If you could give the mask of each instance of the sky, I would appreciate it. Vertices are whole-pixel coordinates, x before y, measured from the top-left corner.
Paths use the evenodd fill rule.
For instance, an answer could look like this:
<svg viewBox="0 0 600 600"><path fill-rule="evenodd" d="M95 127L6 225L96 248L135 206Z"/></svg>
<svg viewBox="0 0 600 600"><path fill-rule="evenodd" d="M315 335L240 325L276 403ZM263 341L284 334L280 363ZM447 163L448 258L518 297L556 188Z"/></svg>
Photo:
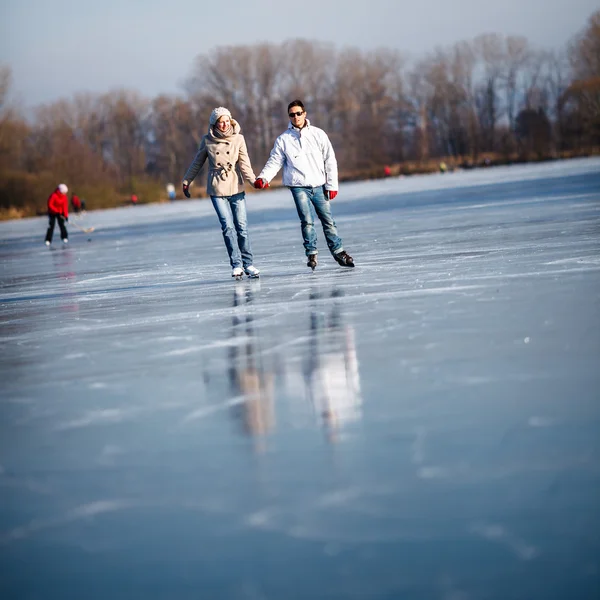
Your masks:
<svg viewBox="0 0 600 600"><path fill-rule="evenodd" d="M186 0L0 0L0 63L10 66L13 77L12 95L22 106L32 106L83 92L104 92L118 88L134 89L150 98L162 93L183 93L182 84L191 72L194 58L217 47L266 42L276 43L297 38L330 42L338 48L353 46L366 50L383 47L401 50L408 56L419 57L436 48L492 32L508 35L524 35L537 48L560 48L575 34L584 28L589 17L598 7L598 0L502 0L495 2L476 0L371 0L360 2L333 0L305 0L286 3L272 0L231 0L220 3Z"/></svg>

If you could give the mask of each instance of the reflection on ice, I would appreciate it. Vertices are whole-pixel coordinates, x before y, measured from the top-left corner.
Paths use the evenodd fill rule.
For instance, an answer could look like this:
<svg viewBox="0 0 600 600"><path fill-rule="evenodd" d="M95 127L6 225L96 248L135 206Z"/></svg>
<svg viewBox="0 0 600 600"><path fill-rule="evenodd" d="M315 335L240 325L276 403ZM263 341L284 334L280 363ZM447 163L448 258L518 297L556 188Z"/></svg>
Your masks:
<svg viewBox="0 0 600 600"><path fill-rule="evenodd" d="M260 302L261 284L259 280L237 282L233 287L231 321L228 337L220 344L226 354L225 368L228 384L228 397L218 403L196 409L185 417L186 422L201 418L227 407L240 426L239 430L255 439L255 449L263 452L267 447L266 439L277 427L277 410L289 401L296 411L296 425L302 426L302 414L311 414L314 421L324 430L329 441L338 441L345 426L361 419L362 403L354 327L344 321L342 305L337 301L343 296L343 290L334 287L327 291L316 289L296 295L295 300L307 302L307 309L299 315L306 329L290 343L273 347L264 331L265 326L255 312L255 303ZM220 385L220 374L217 370L207 377L208 388L218 390Z"/></svg>
<svg viewBox="0 0 600 600"><path fill-rule="evenodd" d="M353 327L344 322L342 307L337 300L344 292L335 288L327 292L313 290L308 294L309 307L305 319L306 332L299 331L293 348L284 349L274 355L261 336L261 324L256 322L252 304L260 291L260 281L245 282L234 285L230 346L228 350L228 376L231 394L240 399L232 405L232 412L240 422L242 430L251 436L263 438L276 427L277 393L276 385L278 377L282 377L281 386L286 398L300 400L306 404L316 421L324 430L329 441L336 442L346 424L360 419L362 399L360 393L360 381ZM264 448L264 438L257 447Z"/></svg>
<svg viewBox="0 0 600 600"><path fill-rule="evenodd" d="M306 388L308 397L317 418L324 428L330 441L335 442L345 424L359 420L361 416L361 405L360 382L353 326L344 323L342 307L335 299L343 295L343 290L333 289L330 294L332 301L323 304L323 313L316 301L322 297L318 291L312 291L310 295L311 304L309 340L305 371Z"/></svg>
<svg viewBox="0 0 600 600"><path fill-rule="evenodd" d="M232 344L229 349L229 369L228 378L232 394L241 396L242 400L232 407L233 414L242 423L242 428L246 433L259 439L256 448L264 451L264 438L273 428L275 424L274 385L274 370L263 353L260 340L255 329L252 303L254 296L260 289L260 280L255 280L244 283L235 283L233 293L231 336Z"/></svg>

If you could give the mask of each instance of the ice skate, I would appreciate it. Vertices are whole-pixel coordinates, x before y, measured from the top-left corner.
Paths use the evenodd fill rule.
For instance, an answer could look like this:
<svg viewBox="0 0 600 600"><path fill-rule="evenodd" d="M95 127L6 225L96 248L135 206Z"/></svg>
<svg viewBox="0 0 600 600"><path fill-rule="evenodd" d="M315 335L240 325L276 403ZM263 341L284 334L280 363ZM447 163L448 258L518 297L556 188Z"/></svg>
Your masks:
<svg viewBox="0 0 600 600"><path fill-rule="evenodd" d="M68 238L63 238L65 239L62 239L63 244L68 244Z"/></svg>
<svg viewBox="0 0 600 600"><path fill-rule="evenodd" d="M340 252L333 255L334 259L342 266L349 267L355 267L354 262L352 257L345 251Z"/></svg>
<svg viewBox="0 0 600 600"><path fill-rule="evenodd" d="M255 267L251 265L247 267L246 266L245 271L246 275L250 278L259 278L260 274L260 270Z"/></svg>
<svg viewBox="0 0 600 600"><path fill-rule="evenodd" d="M244 272L242 268L240 267L234 267L232 271L232 276L236 281L244 279L243 278Z"/></svg>
<svg viewBox="0 0 600 600"><path fill-rule="evenodd" d="M45 243L46 246L50 247L51 243L50 241L46 240Z"/></svg>
<svg viewBox="0 0 600 600"><path fill-rule="evenodd" d="M314 271L317 265L317 254L309 254L307 258L307 266L311 268Z"/></svg>

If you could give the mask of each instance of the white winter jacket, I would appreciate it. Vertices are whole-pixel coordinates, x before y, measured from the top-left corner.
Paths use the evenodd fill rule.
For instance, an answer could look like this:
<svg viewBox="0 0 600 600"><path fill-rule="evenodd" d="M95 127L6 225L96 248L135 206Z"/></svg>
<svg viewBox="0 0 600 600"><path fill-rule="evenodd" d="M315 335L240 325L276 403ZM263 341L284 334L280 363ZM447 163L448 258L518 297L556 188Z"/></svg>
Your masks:
<svg viewBox="0 0 600 600"><path fill-rule="evenodd" d="M321 129L310 125L310 121L306 118L306 126L299 130L289 124L288 129L277 138L266 164L258 177L270 182L283 166L283 185L289 187L318 187L324 185L326 190L338 190L338 176L337 163L332 145L326 133Z"/></svg>

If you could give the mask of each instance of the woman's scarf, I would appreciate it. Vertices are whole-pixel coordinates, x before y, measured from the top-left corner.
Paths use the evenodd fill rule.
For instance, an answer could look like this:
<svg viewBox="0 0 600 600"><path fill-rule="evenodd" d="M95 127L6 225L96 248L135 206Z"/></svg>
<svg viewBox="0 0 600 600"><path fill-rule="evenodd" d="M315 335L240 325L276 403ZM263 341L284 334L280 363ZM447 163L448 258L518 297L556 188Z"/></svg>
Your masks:
<svg viewBox="0 0 600 600"><path fill-rule="evenodd" d="M209 126L209 137L215 140L222 140L230 137L240 132L240 127L238 123L233 119L231 119L229 127L224 131L219 130L216 126Z"/></svg>
<svg viewBox="0 0 600 600"><path fill-rule="evenodd" d="M214 137L220 139L224 139L232 136L234 132L234 128L231 122L230 122L229 126L226 130L222 131L218 127L214 126L212 128L212 132Z"/></svg>

